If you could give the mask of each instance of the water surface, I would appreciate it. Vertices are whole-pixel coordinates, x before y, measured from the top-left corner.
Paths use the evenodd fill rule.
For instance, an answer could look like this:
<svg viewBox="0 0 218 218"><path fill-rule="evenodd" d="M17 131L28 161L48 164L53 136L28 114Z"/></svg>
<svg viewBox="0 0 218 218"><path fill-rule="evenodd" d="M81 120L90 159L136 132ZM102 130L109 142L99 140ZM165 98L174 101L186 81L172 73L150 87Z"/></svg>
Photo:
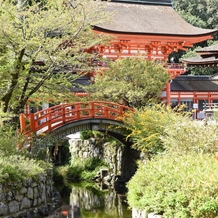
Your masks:
<svg viewBox="0 0 218 218"><path fill-rule="evenodd" d="M59 188L60 193L62 198L62 206L59 208L51 215L47 218L132 218L132 211L128 209L128 206L125 200L126 199L125 195L121 195L117 194L114 190L105 190L100 187L96 184L79 183L75 184L70 184L67 188L66 186Z"/></svg>

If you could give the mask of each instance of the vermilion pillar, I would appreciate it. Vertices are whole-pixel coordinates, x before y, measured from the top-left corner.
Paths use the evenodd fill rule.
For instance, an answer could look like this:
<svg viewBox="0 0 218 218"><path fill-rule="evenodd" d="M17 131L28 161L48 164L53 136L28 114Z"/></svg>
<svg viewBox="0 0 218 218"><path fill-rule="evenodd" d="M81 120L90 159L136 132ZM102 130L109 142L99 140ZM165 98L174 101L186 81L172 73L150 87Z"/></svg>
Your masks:
<svg viewBox="0 0 218 218"><path fill-rule="evenodd" d="M166 85L166 101L167 105L170 105L171 101L170 94L171 96L170 89L170 83L169 81Z"/></svg>

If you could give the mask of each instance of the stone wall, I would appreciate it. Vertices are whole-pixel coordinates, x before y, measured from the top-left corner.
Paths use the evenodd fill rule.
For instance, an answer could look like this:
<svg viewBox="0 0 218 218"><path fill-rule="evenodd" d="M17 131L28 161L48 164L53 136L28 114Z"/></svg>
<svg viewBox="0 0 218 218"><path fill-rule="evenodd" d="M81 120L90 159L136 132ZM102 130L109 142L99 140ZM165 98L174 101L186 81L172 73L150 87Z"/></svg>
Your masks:
<svg viewBox="0 0 218 218"><path fill-rule="evenodd" d="M164 217L161 215L157 215L154 213L149 213L147 214L145 210L138 210L134 208L132 210L132 218L160 218Z"/></svg>
<svg viewBox="0 0 218 218"><path fill-rule="evenodd" d="M101 172L99 176L103 176L106 183L110 183L110 181L115 179L115 176L120 175L121 175L122 171L121 167L124 148L123 146L119 145L115 145L112 143L106 142L102 143L102 144L96 141L96 139L92 138L90 140L74 139L70 139L69 142L70 145L69 148L71 156L71 162L72 160L73 162L74 158L79 158L83 159L88 158L94 158L98 157L99 158L108 164L108 169L107 173Z"/></svg>
<svg viewBox="0 0 218 218"><path fill-rule="evenodd" d="M108 169L101 171L94 179L98 182L102 182L106 186L105 188L112 186L118 192L125 192L125 184L134 174L136 170L136 162L140 157L140 153L137 151L132 149L128 146L123 145L118 143L116 144L112 142L105 142L99 141L95 137L88 140L76 139L69 139L69 145L70 143L69 149L71 156L72 163L76 157L81 159L98 157L99 158L108 164Z"/></svg>
<svg viewBox="0 0 218 218"><path fill-rule="evenodd" d="M49 170L46 175L39 174L36 178L31 178L25 181L21 181L4 183L0 183L0 218L24 218L22 217L29 218L39 218L47 215L55 209L55 207L59 205L58 198L55 198L55 194L58 195L55 191L53 187L53 170Z"/></svg>

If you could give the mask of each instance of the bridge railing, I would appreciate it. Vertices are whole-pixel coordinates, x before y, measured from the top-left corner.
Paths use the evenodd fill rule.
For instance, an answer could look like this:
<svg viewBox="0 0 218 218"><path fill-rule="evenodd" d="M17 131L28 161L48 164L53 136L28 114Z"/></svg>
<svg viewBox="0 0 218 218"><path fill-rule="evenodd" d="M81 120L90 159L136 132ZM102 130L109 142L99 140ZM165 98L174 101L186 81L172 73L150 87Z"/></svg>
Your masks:
<svg viewBox="0 0 218 218"><path fill-rule="evenodd" d="M107 102L95 101L97 102L82 102L62 104L58 105L39 111L35 113L31 113L27 115L23 114L20 115L20 120L21 132L26 135L30 135L32 133L36 133L41 134L50 132L55 129L64 125L71 122L82 120L95 118L99 118L115 120L119 120L121 121L125 111L129 111L133 109L123 105Z"/></svg>

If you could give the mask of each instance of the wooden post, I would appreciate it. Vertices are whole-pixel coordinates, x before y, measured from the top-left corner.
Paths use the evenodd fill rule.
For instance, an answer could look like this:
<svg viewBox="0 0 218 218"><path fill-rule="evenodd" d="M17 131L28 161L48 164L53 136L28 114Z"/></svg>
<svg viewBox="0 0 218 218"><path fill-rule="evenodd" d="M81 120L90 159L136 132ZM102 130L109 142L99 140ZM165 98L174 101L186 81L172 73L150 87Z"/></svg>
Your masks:
<svg viewBox="0 0 218 218"><path fill-rule="evenodd" d="M51 130L52 124L51 125L52 119L52 113L50 112L48 116L47 122L48 124L48 132L52 131Z"/></svg>
<svg viewBox="0 0 218 218"><path fill-rule="evenodd" d="M76 115L76 119L79 120L80 118L80 109L79 111L80 107L80 104L76 104L75 107Z"/></svg>
<svg viewBox="0 0 218 218"><path fill-rule="evenodd" d="M169 81L166 85L166 97L167 99L166 100L168 101L166 102L168 106L169 106L171 102L170 91L170 83Z"/></svg>
<svg viewBox="0 0 218 218"><path fill-rule="evenodd" d="M197 95L195 91L193 95L194 96L193 103L198 103L197 100Z"/></svg>
<svg viewBox="0 0 218 218"><path fill-rule="evenodd" d="M62 105L62 122L65 123L66 121L66 106L64 105Z"/></svg>
<svg viewBox="0 0 218 218"><path fill-rule="evenodd" d="M211 98L211 94L212 93L208 92L208 103L212 103Z"/></svg>
<svg viewBox="0 0 218 218"><path fill-rule="evenodd" d="M178 95L178 105L180 105L181 99L181 92L179 92Z"/></svg>
<svg viewBox="0 0 218 218"><path fill-rule="evenodd" d="M25 125L25 116L22 112L22 114L20 114L20 119L19 117L20 121L20 129L21 133L25 132L24 133L26 132Z"/></svg>
<svg viewBox="0 0 218 218"><path fill-rule="evenodd" d="M94 102L90 102L89 104L90 108L90 114L89 115L93 118L95 113L94 112Z"/></svg>
<svg viewBox="0 0 218 218"><path fill-rule="evenodd" d="M30 129L32 133L35 133L36 127L35 129L35 124L34 113L30 113Z"/></svg>

